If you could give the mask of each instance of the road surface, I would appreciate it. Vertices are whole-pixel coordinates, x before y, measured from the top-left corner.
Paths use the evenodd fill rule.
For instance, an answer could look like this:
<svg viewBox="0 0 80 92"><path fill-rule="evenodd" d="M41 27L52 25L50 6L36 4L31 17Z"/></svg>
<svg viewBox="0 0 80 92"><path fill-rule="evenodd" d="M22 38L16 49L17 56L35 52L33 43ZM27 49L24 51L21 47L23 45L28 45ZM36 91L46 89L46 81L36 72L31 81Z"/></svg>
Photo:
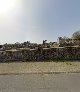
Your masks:
<svg viewBox="0 0 80 92"><path fill-rule="evenodd" d="M18 74L14 75L15 74L7 75L0 75L0 92L80 92L80 73L66 73L68 74L64 73L60 73L62 74L20 74L16 75Z"/></svg>

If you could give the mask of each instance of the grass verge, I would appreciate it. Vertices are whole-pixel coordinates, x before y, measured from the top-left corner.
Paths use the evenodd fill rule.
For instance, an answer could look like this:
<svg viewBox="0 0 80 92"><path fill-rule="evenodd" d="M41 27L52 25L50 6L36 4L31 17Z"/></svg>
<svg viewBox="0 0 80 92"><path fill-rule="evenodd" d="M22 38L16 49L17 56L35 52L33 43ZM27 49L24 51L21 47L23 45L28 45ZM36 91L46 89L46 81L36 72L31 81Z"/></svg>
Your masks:
<svg viewBox="0 0 80 92"><path fill-rule="evenodd" d="M69 73L74 72L78 72L79 74L80 70L80 62L78 61L74 62L76 61L71 62L73 61L61 61L63 62L59 61L61 62L57 61L53 62L54 61L49 61L45 62L47 61L39 62L38 61L36 62L32 61L34 62L16 62L4 63L0 63L0 74L14 74L29 73L67 73L71 72Z"/></svg>

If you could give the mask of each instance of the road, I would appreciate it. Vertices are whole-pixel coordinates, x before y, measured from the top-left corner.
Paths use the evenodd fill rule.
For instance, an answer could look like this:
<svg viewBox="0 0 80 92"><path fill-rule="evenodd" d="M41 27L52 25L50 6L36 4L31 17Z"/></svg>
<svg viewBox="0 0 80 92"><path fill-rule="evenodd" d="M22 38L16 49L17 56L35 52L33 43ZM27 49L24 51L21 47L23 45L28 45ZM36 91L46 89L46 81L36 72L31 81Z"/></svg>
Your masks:
<svg viewBox="0 0 80 92"><path fill-rule="evenodd" d="M80 92L80 74L78 73L65 73L61 74L20 74L16 75L18 74L14 75L15 74L7 75L0 75L0 92Z"/></svg>

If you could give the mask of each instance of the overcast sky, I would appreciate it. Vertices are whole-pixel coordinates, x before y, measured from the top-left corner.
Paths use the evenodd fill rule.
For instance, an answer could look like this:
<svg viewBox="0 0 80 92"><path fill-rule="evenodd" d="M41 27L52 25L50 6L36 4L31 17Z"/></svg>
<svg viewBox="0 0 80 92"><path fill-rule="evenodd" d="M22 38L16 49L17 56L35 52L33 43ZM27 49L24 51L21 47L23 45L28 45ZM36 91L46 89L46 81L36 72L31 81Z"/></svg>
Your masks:
<svg viewBox="0 0 80 92"><path fill-rule="evenodd" d="M49 41L57 41L57 38L60 36L68 36L70 37L75 31L80 30L80 0L15 0L17 1L13 8L9 11L0 16L0 44L6 43L23 42L28 40L28 41L40 43L43 41L41 40L45 40L45 39Z"/></svg>

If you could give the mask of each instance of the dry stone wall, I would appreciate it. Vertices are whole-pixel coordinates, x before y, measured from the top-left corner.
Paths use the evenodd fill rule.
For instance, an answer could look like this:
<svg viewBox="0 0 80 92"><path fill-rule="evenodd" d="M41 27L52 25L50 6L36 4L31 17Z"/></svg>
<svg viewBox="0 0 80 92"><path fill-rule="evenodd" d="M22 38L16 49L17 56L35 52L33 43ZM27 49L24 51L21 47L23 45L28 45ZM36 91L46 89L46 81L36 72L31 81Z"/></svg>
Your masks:
<svg viewBox="0 0 80 92"><path fill-rule="evenodd" d="M31 49L25 49L11 50L0 51L0 62L15 61L34 61L49 60L80 60L80 47L60 47L56 48L45 48Z"/></svg>

